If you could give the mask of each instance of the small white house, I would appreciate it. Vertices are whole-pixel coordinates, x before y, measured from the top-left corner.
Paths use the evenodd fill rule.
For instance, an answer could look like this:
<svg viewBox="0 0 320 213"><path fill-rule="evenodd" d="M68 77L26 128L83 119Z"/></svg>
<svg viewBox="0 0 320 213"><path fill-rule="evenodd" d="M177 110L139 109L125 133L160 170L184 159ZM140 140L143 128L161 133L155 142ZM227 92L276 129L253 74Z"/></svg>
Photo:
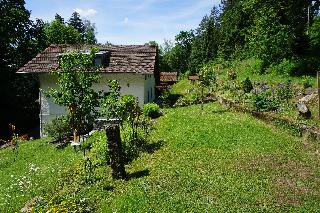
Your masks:
<svg viewBox="0 0 320 213"><path fill-rule="evenodd" d="M156 58L157 50L155 46L147 45L132 45L106 46L102 45L98 46L88 45L51 45L22 67L18 71L17 73L35 73L38 75L40 86L39 98L40 104L40 111L39 115L40 121L40 136L43 136L43 126L57 116L62 115L67 113L66 108L55 104L52 100L45 97L44 92L51 88L57 87L56 82L58 81L49 72L59 69L58 56L68 51L74 50L87 51L94 47L99 49L99 54L96 55L96 62L103 66L101 70L102 76L101 80L93 86L96 91L101 91L108 92L108 88L107 84L108 80L118 80L121 87L120 93L123 95L132 95L136 97L141 107L145 103L152 102L155 97L155 76L157 76L156 63Z"/></svg>

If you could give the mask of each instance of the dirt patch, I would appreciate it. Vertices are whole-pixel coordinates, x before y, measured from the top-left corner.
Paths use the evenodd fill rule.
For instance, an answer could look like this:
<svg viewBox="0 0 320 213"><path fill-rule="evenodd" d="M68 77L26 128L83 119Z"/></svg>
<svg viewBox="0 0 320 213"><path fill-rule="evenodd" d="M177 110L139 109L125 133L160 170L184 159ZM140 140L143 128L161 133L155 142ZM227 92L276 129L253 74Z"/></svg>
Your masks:
<svg viewBox="0 0 320 213"><path fill-rule="evenodd" d="M282 205L286 205L299 206L301 197L309 195L313 195L316 188L315 184L314 186L315 180L314 175L309 167L307 167L295 161L289 161L282 164L279 168L279 174L274 178L273 183L273 187L275 190L275 194L277 198L277 202Z"/></svg>
<svg viewBox="0 0 320 213"><path fill-rule="evenodd" d="M247 173L252 173L261 175L261 178L265 178L270 179L271 186L274 196L274 201L276 206L291 206L296 207L300 206L302 198L305 197L316 196L320 198L320 194L317 190L320 183L319 177L317 178L315 169L313 165L306 165L298 161L289 159L284 159L277 156L269 155L262 155L252 159L242 160L238 161L237 168L238 170L243 171Z"/></svg>

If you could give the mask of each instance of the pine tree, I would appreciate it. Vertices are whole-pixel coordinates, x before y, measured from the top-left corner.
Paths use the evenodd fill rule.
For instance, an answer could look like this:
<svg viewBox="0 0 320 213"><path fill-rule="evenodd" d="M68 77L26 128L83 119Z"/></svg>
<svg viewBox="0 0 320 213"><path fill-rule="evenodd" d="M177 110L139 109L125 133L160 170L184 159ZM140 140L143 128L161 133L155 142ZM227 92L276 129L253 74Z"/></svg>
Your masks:
<svg viewBox="0 0 320 213"><path fill-rule="evenodd" d="M63 18L58 14L56 12L55 19L56 20L60 22L60 23L64 24L64 18Z"/></svg>
<svg viewBox="0 0 320 213"><path fill-rule="evenodd" d="M82 35L83 35L85 30L84 28L84 24L81 18L80 19L80 14L76 12L73 12L68 22L68 25L73 27Z"/></svg>

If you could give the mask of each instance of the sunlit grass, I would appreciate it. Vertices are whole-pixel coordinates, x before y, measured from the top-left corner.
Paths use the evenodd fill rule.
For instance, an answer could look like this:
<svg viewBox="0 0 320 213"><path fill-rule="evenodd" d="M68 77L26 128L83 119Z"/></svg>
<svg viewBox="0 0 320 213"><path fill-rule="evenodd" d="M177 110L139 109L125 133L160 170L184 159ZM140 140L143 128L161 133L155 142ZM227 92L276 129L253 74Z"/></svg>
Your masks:
<svg viewBox="0 0 320 213"><path fill-rule="evenodd" d="M319 200L319 168L317 168L319 161L314 155L315 147L304 149L301 140L290 135L285 131L266 124L248 115L226 111L222 108L215 104L205 105L205 110L201 111L200 106L173 109L167 110L165 115L157 121L156 128L152 134L154 140L165 140L165 146L151 155L145 154L126 168L129 172L135 172L149 170L149 175L123 182L114 184L115 189L107 192L105 197L99 205L98 212L172 212L245 211L272 211L314 210L319 209L320 205L314 200Z"/></svg>
<svg viewBox="0 0 320 213"><path fill-rule="evenodd" d="M0 150L0 180L1 178L0 187L0 212L13 212L18 210L23 207L25 203L36 196L40 196L54 189L55 185L60 173L67 168L73 165L75 161L81 159L80 155L69 147L65 149L57 149L52 145L48 144L48 139L43 139L41 140L37 140L20 143L17 150L13 152L12 148Z"/></svg>
<svg viewBox="0 0 320 213"><path fill-rule="evenodd" d="M99 166L94 169L94 183L84 183L81 174L72 175L72 161L67 164L65 159L80 159L72 150L56 150L40 141L21 145L20 150L27 150L36 149L38 153L47 153L51 160L47 160L44 156L36 158L43 160L33 161L34 157L27 158L24 164L20 163L24 169L19 173L20 177L39 167L39 171L47 164L51 170L57 164L69 169L66 177L81 178L80 182L75 179L54 191L48 190L56 180L52 172L47 172L46 176L48 180L41 179L45 186L37 182L39 188L43 187L48 191L47 198L56 197L67 200L64 208L68 207L67 202L85 200L90 202L96 212L225 212L229 211L252 212L288 212L297 211L314 212L320 209L320 166L319 153L320 145L314 142L291 136L287 130L267 124L247 114L234 112L215 104L205 104L203 111L199 105L165 110L164 115L155 121L155 125L150 136L151 143L158 143L162 145L150 152L144 152L135 160L126 166L128 180L111 180L109 166ZM7 165L8 178L19 166ZM38 195L41 191L34 189L31 195ZM10 196L18 196L15 192L9 191ZM11 179L7 184L6 188L12 184ZM41 161L43 164L34 164ZM79 166L73 168L81 169Z"/></svg>

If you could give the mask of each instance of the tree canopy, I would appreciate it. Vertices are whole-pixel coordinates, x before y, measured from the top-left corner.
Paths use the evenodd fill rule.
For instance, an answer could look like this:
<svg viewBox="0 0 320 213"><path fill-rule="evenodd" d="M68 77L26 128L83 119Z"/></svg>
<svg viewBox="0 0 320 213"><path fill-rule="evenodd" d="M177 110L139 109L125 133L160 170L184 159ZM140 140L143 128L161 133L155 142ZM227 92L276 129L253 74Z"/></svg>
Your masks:
<svg viewBox="0 0 320 213"><path fill-rule="evenodd" d="M35 77L31 75L27 76L16 75L15 73L19 67L27 62L46 46L45 37L43 31L44 24L41 20L31 21L30 18L30 13L24 6L25 2L22 0L4 0L0 2L0 49L0 88L1 92L0 121L0 136L8 136L8 124L12 123L16 124L18 132L28 130L37 123L38 106L35 101L38 99L38 84ZM28 123L30 125L24 125L24 123Z"/></svg>
<svg viewBox="0 0 320 213"><path fill-rule="evenodd" d="M8 124L11 123L16 125L18 133L31 132L39 123L39 106L38 99L39 87L37 77L33 75L23 75L15 73L18 69L51 44L63 43L67 43L71 44L80 43L92 44L96 43L95 32L96 28L89 20L82 20L78 17L81 21L83 28L81 32L73 26L65 23L64 19L58 14L55 15L55 19L50 23L46 23L38 19L33 22L30 18L30 12L26 9L24 0L2 0L0 3L0 68L0 89L1 93L0 120L0 138L9 136L9 131ZM75 14L72 14L71 21Z"/></svg>
<svg viewBox="0 0 320 213"><path fill-rule="evenodd" d="M77 12L74 12L71 16L67 23L65 23L63 18L58 14L55 15L55 19L51 22L45 24L44 31L47 38L47 45L54 44L95 44L97 41L95 37L95 33L96 29L94 24L93 24L88 20L82 20Z"/></svg>
<svg viewBox="0 0 320 213"><path fill-rule="evenodd" d="M170 51L162 52L161 70L177 71L181 74L189 71L192 73L198 73L202 66L211 61L220 59L225 60L235 59L254 58L262 60L264 67L279 63L285 59L304 60L309 57L313 57L317 51L319 38L318 37L319 20L318 15L319 5L319 1L302 0L295 1L291 0L268 1L260 0L246 0L242 1L232 0L222 0L219 8L213 6L210 14L204 16L198 27L189 31L182 31L176 36L174 44L170 47Z"/></svg>

